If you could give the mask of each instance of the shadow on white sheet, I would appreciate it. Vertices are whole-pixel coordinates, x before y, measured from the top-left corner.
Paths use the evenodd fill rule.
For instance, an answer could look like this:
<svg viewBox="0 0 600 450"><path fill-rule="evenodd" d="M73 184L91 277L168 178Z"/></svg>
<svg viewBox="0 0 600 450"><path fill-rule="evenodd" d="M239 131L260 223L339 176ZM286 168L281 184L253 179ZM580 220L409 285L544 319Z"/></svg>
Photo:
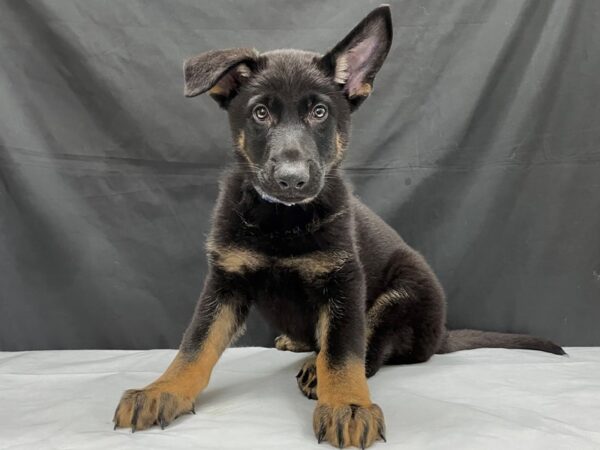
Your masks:
<svg viewBox="0 0 600 450"><path fill-rule="evenodd" d="M268 449L287 450L328 448L326 444L317 445L311 429L311 419L315 402L304 398L298 390L294 376L305 355L260 348L239 348L227 350L215 369L210 385L196 402L197 414L181 417L163 431L157 428L132 434L124 429L113 431L111 420L118 399L125 389L144 386L157 377L175 355L174 350L128 351L60 351L0 353L0 449L88 449ZM386 418L388 443L376 443L374 449L575 449L600 449L600 348L569 348L569 358L531 351L483 349L438 356L426 363L412 366L385 367L369 382L373 398L382 408Z"/></svg>

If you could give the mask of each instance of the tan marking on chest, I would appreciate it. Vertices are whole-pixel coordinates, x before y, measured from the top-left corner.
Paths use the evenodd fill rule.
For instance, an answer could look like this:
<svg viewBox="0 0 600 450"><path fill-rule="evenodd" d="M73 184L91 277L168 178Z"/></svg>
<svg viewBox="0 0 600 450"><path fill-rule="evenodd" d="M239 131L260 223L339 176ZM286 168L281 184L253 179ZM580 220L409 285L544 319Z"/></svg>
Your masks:
<svg viewBox="0 0 600 450"><path fill-rule="evenodd" d="M298 272L302 278L311 281L317 278L334 272L340 269L352 256L349 252L337 250L339 251L318 251L299 256L280 258L276 260L276 266L294 270Z"/></svg>
<svg viewBox="0 0 600 450"><path fill-rule="evenodd" d="M226 272L242 274L254 272L268 267L277 268L283 268L298 272L301 277L307 281L313 281L318 278L337 271L352 257L351 253L342 250L328 251L317 251L298 256L284 257L271 257L248 248L221 245L209 240L206 246L212 263Z"/></svg>
<svg viewBox="0 0 600 450"><path fill-rule="evenodd" d="M256 271L266 266L268 262L268 258L264 255L250 249L233 246L220 246L211 241L207 241L207 248L211 261L218 267L227 272L241 274Z"/></svg>

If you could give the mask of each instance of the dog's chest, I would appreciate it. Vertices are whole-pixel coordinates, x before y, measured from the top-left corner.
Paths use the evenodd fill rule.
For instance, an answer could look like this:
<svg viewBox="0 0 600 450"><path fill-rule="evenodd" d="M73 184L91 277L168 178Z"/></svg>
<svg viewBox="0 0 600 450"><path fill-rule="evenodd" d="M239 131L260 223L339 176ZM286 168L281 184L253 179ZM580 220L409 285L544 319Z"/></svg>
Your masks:
<svg viewBox="0 0 600 450"><path fill-rule="evenodd" d="M207 246L211 264L225 272L234 280L239 280L240 286L245 286L254 304L266 320L276 328L291 337L302 342L313 343L319 309L324 299L322 294L328 280L353 256L349 253L341 250L311 250L303 252L296 248L294 253L279 245L278 253L268 253L238 242L222 245L210 240Z"/></svg>
<svg viewBox="0 0 600 450"><path fill-rule="evenodd" d="M252 286L252 300L263 317L276 329L286 334L296 340L308 343L313 343L320 304L319 299L315 297L313 286L306 283L299 275L289 271L276 269L268 272L258 273L248 279Z"/></svg>
<svg viewBox="0 0 600 450"><path fill-rule="evenodd" d="M342 250L316 250L304 252L271 254L251 247L234 243L226 245L221 245L209 240L207 247L208 253L212 264L224 271L233 275L247 276L259 273L263 274L266 278L274 278L281 277L287 274L296 274L304 283L313 284L318 284L323 278L341 268L352 256L349 252Z"/></svg>

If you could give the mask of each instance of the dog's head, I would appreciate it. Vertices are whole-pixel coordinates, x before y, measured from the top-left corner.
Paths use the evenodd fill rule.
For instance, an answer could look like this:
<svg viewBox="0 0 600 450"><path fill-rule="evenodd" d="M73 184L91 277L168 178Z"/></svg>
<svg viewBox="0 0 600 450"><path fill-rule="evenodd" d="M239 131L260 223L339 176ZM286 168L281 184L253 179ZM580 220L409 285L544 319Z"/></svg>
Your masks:
<svg viewBox="0 0 600 450"><path fill-rule="evenodd" d="M264 199L288 205L309 202L316 197L324 186L328 172L342 161L348 139L351 114L371 93L375 76L383 63L391 45L392 31L390 8L384 5L374 10L326 55L296 50L278 50L260 54L254 49L243 48L211 51L189 59L184 63L185 95L191 97L207 92L228 112L237 154L248 169L246 173L255 189Z"/></svg>

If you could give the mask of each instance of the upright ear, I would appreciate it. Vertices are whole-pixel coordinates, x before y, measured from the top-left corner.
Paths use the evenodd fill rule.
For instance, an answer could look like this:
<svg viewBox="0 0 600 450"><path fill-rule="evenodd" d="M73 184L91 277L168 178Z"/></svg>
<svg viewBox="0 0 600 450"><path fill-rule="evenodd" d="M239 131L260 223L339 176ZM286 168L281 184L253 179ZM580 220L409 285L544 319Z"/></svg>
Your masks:
<svg viewBox="0 0 600 450"><path fill-rule="evenodd" d="M369 14L341 41L328 53L322 59L323 68L333 77L335 82L342 85L352 110L356 109L372 91L374 78L382 65L390 49L393 33L390 9L388 5L381 5Z"/></svg>
<svg viewBox="0 0 600 450"><path fill-rule="evenodd" d="M193 97L208 91L210 96L218 102L221 107L226 108L231 100L237 93L242 84L250 77L256 65L259 54L256 50L245 48L210 51L188 59L184 63L184 73L185 85L184 94L188 97Z"/></svg>

